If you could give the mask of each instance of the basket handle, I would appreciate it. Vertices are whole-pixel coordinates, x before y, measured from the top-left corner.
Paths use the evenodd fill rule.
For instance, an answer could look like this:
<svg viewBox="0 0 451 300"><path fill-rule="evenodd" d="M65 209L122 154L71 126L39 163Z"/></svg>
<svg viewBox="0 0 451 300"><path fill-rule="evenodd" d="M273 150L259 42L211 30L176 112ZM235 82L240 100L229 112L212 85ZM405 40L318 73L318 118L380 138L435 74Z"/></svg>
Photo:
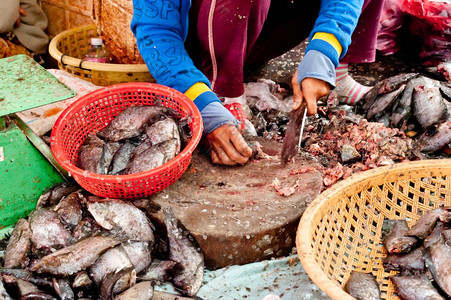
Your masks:
<svg viewBox="0 0 451 300"><path fill-rule="evenodd" d="M88 69L82 67L82 63L86 61L83 59L81 59L79 64L79 68L85 70L90 71L92 70Z"/></svg>
<svg viewBox="0 0 451 300"><path fill-rule="evenodd" d="M67 64L63 62L63 58L66 56L70 56L66 54L62 54L60 60L61 60L61 64L64 66L68 65Z"/></svg>

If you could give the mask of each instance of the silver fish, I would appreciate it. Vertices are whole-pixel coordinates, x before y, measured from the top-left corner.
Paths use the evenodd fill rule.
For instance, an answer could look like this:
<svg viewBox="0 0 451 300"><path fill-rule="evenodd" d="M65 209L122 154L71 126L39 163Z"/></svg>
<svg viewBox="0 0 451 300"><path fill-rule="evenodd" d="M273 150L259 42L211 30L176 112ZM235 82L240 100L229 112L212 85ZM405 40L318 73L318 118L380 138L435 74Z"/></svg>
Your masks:
<svg viewBox="0 0 451 300"><path fill-rule="evenodd" d="M72 238L70 233L61 222L57 213L46 208L38 208L30 213L29 218L29 223L32 234L31 238L34 249L40 249L45 250L56 249L67 246L70 242Z"/></svg>
<svg viewBox="0 0 451 300"><path fill-rule="evenodd" d="M175 286L182 290L184 294L191 296L195 295L201 286L203 280L204 268L204 257L202 251L195 240L188 231L175 216L171 208L169 207L163 209L163 218L166 226L169 243L169 259L179 263L183 266L183 271L172 279Z"/></svg>
<svg viewBox="0 0 451 300"><path fill-rule="evenodd" d="M152 119L156 119L165 114L169 110L165 107L157 106L131 106L120 112L104 129L97 133L98 136L109 141L117 141L132 138L138 136L143 131L143 127Z"/></svg>
<svg viewBox="0 0 451 300"><path fill-rule="evenodd" d="M388 253L393 254L400 254L407 253L418 244L418 240L414 237L406 236L406 233L409 229L406 220L389 220L385 219L383 223L383 236L382 241Z"/></svg>
<svg viewBox="0 0 451 300"><path fill-rule="evenodd" d="M113 199L104 199L97 201L91 201L87 203L88 210L100 226L107 230L121 241L132 240L154 242L153 226L150 222L145 214L138 208L121 200Z"/></svg>
<svg viewBox="0 0 451 300"><path fill-rule="evenodd" d="M178 275L182 270L183 272L183 267L178 263L174 261L170 260L161 260L155 259L146 270L138 275L138 279L150 281L157 285L161 285L171 279L172 279L173 275Z"/></svg>
<svg viewBox="0 0 451 300"><path fill-rule="evenodd" d="M413 99L413 114L416 120L421 126L424 130L435 124L441 123L447 120L449 116L449 113L440 92L439 88L435 85L425 85L423 86L418 86L414 88Z"/></svg>
<svg viewBox="0 0 451 300"><path fill-rule="evenodd" d="M88 216L82 219L72 231L72 235L76 242L77 241L78 241L85 238L89 236L93 236L101 232L103 230L102 229L96 222L92 217Z"/></svg>
<svg viewBox="0 0 451 300"><path fill-rule="evenodd" d="M399 296L406 300L421 300L419 299L428 300L445 300L432 285L428 279L424 276L416 277L418 276L412 276L390 276L390 278L394 284L397 288Z"/></svg>
<svg viewBox="0 0 451 300"><path fill-rule="evenodd" d="M148 300L153 299L153 293L154 291L152 282L148 281L143 281L130 288L114 298L116 300L127 300L131 299L140 300Z"/></svg>
<svg viewBox="0 0 451 300"><path fill-rule="evenodd" d="M449 296L451 296L451 249L445 242L442 235L438 240L431 245L425 248L425 254L424 258L427 267L431 273L434 279L443 291Z"/></svg>
<svg viewBox="0 0 451 300"><path fill-rule="evenodd" d="M451 121L447 121L440 124L435 128L433 127L426 131L421 134L417 140L416 143L420 151L433 153L441 149L451 142Z"/></svg>
<svg viewBox="0 0 451 300"><path fill-rule="evenodd" d="M37 208L42 207L53 206L57 204L62 198L73 192L80 189L80 187L73 183L64 181L56 184L42 194L38 199L37 204Z"/></svg>
<svg viewBox="0 0 451 300"><path fill-rule="evenodd" d="M372 274L360 272L353 270L351 273L350 277L345 285L345 291L349 293L350 295L358 300L380 300L380 293L379 286L376 279Z"/></svg>
<svg viewBox="0 0 451 300"><path fill-rule="evenodd" d="M379 119L385 111L391 107L391 106L402 92L403 92L406 86L407 85L403 84L400 87L390 93L384 94L380 96L375 100L373 104L369 109L365 117L369 120L375 119Z"/></svg>
<svg viewBox="0 0 451 300"><path fill-rule="evenodd" d="M423 256L423 247L415 249L408 253L403 255L390 254L385 258L383 259L383 263L385 271L392 270L405 272L406 271L416 271L423 272L425 269L425 264Z"/></svg>
<svg viewBox="0 0 451 300"><path fill-rule="evenodd" d="M103 145L102 154L100 159L99 166L100 174L108 174L108 172L114 156L118 149L122 146L120 143L116 142L108 142Z"/></svg>
<svg viewBox="0 0 451 300"><path fill-rule="evenodd" d="M177 124L172 118L169 117L162 120L156 122L146 128L146 134L152 146L172 139L178 139L180 144L180 136Z"/></svg>
<svg viewBox="0 0 451 300"><path fill-rule="evenodd" d="M96 236L92 237L89 237L65 248L59 250L42 258L34 265L29 270L40 273L46 272L51 274L67 276L74 274L92 265L104 251L115 246L121 242L113 238L104 236Z"/></svg>
<svg viewBox="0 0 451 300"><path fill-rule="evenodd" d="M20 299L29 299L31 298L26 298L26 295L39 294L43 295L42 294L44 293L33 284L27 281L11 276L7 275L3 275L3 279L5 283L6 284L10 286L14 286ZM52 299L52 297L48 296L51 298L39 298L42 299Z"/></svg>
<svg viewBox="0 0 451 300"><path fill-rule="evenodd" d="M72 288L83 288L91 286L93 284L92 281L86 271L80 271L75 277L72 283Z"/></svg>
<svg viewBox="0 0 451 300"><path fill-rule="evenodd" d="M3 259L5 268L24 268L28 265L29 261L27 256L31 248L31 236L32 234L27 220L23 219L19 219L16 224L12 232L5 251Z"/></svg>
<svg viewBox="0 0 451 300"><path fill-rule="evenodd" d="M116 151L116 152L113 157L109 167L108 174L115 175L126 168L130 159L132 153L136 146L131 143L127 141Z"/></svg>
<svg viewBox="0 0 451 300"><path fill-rule="evenodd" d="M75 295L69 283L69 279L59 278L60 279L53 278L55 291L61 300L71 300L75 299Z"/></svg>
<svg viewBox="0 0 451 300"><path fill-rule="evenodd" d="M136 273L139 273L149 266L152 261L151 252L151 248L149 242L143 241L128 241L123 243L122 242L122 247L128 256L136 271Z"/></svg>
<svg viewBox="0 0 451 300"><path fill-rule="evenodd" d="M427 211L423 214L420 218L406 233L406 235L415 236L421 239L424 239L430 235L439 219L443 222L447 222L451 221L451 212L443 207L440 207L435 209Z"/></svg>

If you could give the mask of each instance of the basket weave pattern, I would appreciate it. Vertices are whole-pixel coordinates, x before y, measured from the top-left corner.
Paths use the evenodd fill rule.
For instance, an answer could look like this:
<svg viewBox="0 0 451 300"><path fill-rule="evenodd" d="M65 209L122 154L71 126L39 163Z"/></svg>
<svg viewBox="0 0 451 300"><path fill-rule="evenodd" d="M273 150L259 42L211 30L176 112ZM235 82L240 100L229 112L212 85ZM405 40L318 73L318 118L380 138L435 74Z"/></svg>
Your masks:
<svg viewBox="0 0 451 300"><path fill-rule="evenodd" d="M150 83L124 83L97 90L80 98L64 111L56 122L51 134L51 146L52 152L57 160L84 189L98 196L107 198L134 199L148 196L162 190L172 184L182 175L189 165L192 153L200 140L202 132L202 123L200 114L194 104L181 93L167 87ZM180 113L181 117L190 116L189 126L192 136L190 141L185 147L175 158L161 166L145 172L127 175L106 175L96 174L76 167L80 147L82 146L88 134L99 131L108 125L113 118L126 108L133 105L158 105L171 108Z"/></svg>
<svg viewBox="0 0 451 300"><path fill-rule="evenodd" d="M442 206L451 206L451 159L440 160L428 160L404 163L363 172L336 184L313 201L303 215L299 225L296 242L299 257L306 271L314 282L332 299L355 299L342 290L353 269L375 275L380 285L382 299L399 299L388 276L398 273L394 271L385 272L381 261L387 254L381 242L382 227L384 218L393 219L407 219L410 228L425 211Z"/></svg>
<svg viewBox="0 0 451 300"><path fill-rule="evenodd" d="M106 86L120 83L131 82L156 82L150 74L145 64L123 64L101 63L92 62L83 60L85 53L89 50L91 38L98 37L96 25L92 24L85 26L79 27L64 31L53 38L49 46L49 52L53 58L57 59L59 68L68 72L74 76L91 82L100 86Z"/></svg>

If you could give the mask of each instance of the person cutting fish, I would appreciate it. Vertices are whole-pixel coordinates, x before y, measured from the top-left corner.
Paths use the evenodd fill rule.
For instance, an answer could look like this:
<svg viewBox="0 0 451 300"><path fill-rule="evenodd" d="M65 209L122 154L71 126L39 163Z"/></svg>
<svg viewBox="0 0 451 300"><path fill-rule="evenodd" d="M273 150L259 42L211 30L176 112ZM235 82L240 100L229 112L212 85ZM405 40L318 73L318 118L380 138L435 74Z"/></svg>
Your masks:
<svg viewBox="0 0 451 300"><path fill-rule="evenodd" d="M240 97L244 94L244 82L243 69L247 66L263 63L288 51L309 37L309 43L305 51L305 55L294 75L292 81L294 95L293 110L305 100L309 116L316 113L316 101L335 87L339 97L349 104L355 104L370 88L359 84L348 75L348 63L371 62L375 60L375 44L383 0L333 0L311 1L281 0L277 1L265 0L244 1L222 0L133 0L134 11L131 28L136 38L138 48L150 72L157 82L182 92L196 104L203 118L204 134L211 150L210 155L213 163L228 165L245 164L252 153L237 128L238 121L222 104L220 99Z"/></svg>

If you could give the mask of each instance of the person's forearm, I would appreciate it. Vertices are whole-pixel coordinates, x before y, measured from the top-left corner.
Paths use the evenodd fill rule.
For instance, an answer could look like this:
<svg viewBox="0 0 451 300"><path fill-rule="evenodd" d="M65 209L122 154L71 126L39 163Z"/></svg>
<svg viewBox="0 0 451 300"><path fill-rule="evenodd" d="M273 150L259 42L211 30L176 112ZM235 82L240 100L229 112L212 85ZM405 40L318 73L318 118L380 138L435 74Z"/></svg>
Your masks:
<svg viewBox="0 0 451 300"><path fill-rule="evenodd" d="M2 16L0 19L0 33L4 33L12 31L15 23L19 17L19 9L20 1L18 0L0 0L0 11Z"/></svg>

